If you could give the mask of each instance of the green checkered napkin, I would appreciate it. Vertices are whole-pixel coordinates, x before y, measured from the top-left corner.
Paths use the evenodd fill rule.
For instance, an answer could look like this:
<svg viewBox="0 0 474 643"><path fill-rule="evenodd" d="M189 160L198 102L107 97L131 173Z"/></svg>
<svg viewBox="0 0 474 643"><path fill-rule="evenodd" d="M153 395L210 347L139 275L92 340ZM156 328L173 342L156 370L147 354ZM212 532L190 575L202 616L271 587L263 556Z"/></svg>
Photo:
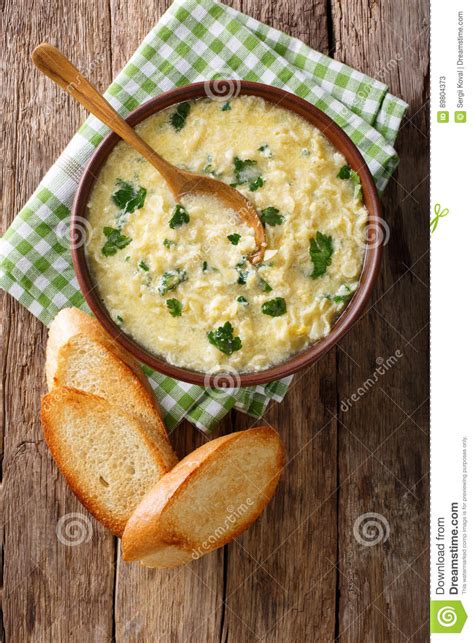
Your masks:
<svg viewBox="0 0 474 643"><path fill-rule="evenodd" d="M386 85L311 49L299 41L213 0L176 0L145 39L131 59L106 92L106 97L123 117L147 100L169 89L195 81L222 78L240 78L279 86L318 106L338 123L360 149L374 177L379 190L383 189L399 161L393 145L407 104L387 92ZM59 310L67 306L86 307L74 275L69 245L70 210L80 177L88 160L109 130L96 119L89 117L45 177L31 198L4 235L0 256L0 284L45 324L49 324ZM146 370L164 412L167 426L171 430L185 417L202 430L210 432L232 407L259 418L271 400L282 401L291 378L252 388L213 391L177 381L150 370Z"/></svg>

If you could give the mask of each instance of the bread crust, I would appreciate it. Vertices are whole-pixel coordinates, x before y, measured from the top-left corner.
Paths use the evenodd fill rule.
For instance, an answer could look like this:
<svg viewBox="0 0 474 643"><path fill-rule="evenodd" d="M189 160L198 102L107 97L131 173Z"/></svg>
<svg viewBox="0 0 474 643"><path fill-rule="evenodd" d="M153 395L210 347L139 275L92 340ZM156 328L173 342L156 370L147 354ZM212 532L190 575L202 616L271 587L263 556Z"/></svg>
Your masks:
<svg viewBox="0 0 474 643"><path fill-rule="evenodd" d="M156 457L162 462L163 470L168 472L178 461L171 445L153 396L143 385L141 381L130 367L109 350L105 343L90 337L82 332L71 337L59 348L54 376L54 387L66 386L79 388L79 384L69 382L66 372L69 358L73 351L76 343L80 343L82 338L94 345L96 354L104 354L107 361L105 366L99 365L100 373L103 393L99 394L111 403L116 403L119 408L124 405L118 404L113 398L112 391L109 397L107 389L111 387L107 375L109 370L113 371L120 381L124 400L133 400L135 407L140 407L145 413L145 417L139 415L130 408L124 410L135 417L144 424L147 443L156 453Z"/></svg>
<svg viewBox="0 0 474 643"><path fill-rule="evenodd" d="M64 444L58 429L58 405L70 404L76 406L82 412L87 405L94 404L106 409L115 414L121 414L127 422L140 436L149 449L150 455L157 465L157 470L164 474L167 470L163 468L161 458L157 458L155 449L151 448L145 432L140 423L132 416L116 408L103 399L90 393L67 387L59 387L54 389L42 398L41 407L41 421L46 442L58 468L65 478L70 488L79 500L94 517L113 533L121 537L129 516L119 516L108 510L104 506L98 499L94 499L81 485L65 457L64 450Z"/></svg>
<svg viewBox="0 0 474 643"><path fill-rule="evenodd" d="M97 320L78 308L65 308L60 311L50 325L46 350L46 361L45 368L48 387L49 392L58 384L57 374L59 354L65 344L75 335L82 334L101 344L126 366L134 377L143 387L143 397L148 407L152 407L156 420L156 428L169 445L169 437L149 381L143 372L138 362L112 337L107 334ZM176 459L170 445L165 457L169 467L174 466Z"/></svg>
<svg viewBox="0 0 474 643"><path fill-rule="evenodd" d="M144 564L159 567L175 566L172 562L167 564L166 556L160 561L160 551L166 552L167 548L182 551L183 561L187 562L224 545L244 531L257 519L274 494L285 460L284 450L280 438L274 429L264 426L228 435L210 441L187 456L171 471L164 476L145 496L136 508L129 520L124 531L122 543L123 559L128 561L141 559ZM173 532L173 527L166 524L165 515L174 504L179 503L184 491L200 476L206 476L206 469L222 455L225 464L225 453L240 441L245 441L251 438L257 438L275 452L272 468L273 474L267 481L264 489L257 494L251 510L245 516L231 531L213 540L212 545L206 547L205 551L199 552L199 547L192 535L193 525L189 526L189 537Z"/></svg>

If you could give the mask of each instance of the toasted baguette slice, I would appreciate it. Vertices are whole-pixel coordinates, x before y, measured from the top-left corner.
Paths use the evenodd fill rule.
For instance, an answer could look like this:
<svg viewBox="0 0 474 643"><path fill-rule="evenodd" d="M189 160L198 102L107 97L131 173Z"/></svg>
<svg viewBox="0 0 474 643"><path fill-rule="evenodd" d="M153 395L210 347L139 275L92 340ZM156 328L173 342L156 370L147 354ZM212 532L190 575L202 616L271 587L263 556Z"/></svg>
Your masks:
<svg viewBox="0 0 474 643"><path fill-rule="evenodd" d="M169 471L177 461L153 398L129 366L121 360L102 343L82 333L73 336L59 348L54 376L54 386L64 386L95 394L105 399L125 411L135 416L140 420L165 468Z"/></svg>
<svg viewBox="0 0 474 643"><path fill-rule="evenodd" d="M156 404L153 392L147 379L136 360L130 355L111 337L105 332L97 320L77 308L68 308L60 311L50 326L46 352L46 374L49 391L55 386L67 386L94 393L120 405L125 410L136 414L144 423L145 428L152 434L157 434L156 439L160 444L164 460L169 469L178 461L170 444L167 432ZM81 335L82 339L75 339L76 335Z"/></svg>
<svg viewBox="0 0 474 643"><path fill-rule="evenodd" d="M149 387L148 381L136 360L112 337L108 335L97 320L78 308L65 308L58 313L49 328L48 342L46 349L46 376L49 391L53 388L57 359L57 354L62 345L70 338L79 333L83 333L92 338L101 342L120 359L128 364L145 385Z"/></svg>
<svg viewBox="0 0 474 643"><path fill-rule="evenodd" d="M170 472L165 475L146 495L133 513L124 531L122 542L123 559L128 561L139 560L147 567L172 567L185 564L223 545L249 527L262 512L274 493L284 462L284 450L278 434L271 428L261 427L229 435L210 441L187 456Z"/></svg>
<svg viewBox="0 0 474 643"><path fill-rule="evenodd" d="M120 536L130 515L148 490L167 472L137 418L118 409L102 398L85 392L59 386L42 398L41 419L46 441L57 464L75 494L94 517L101 522L115 534Z"/></svg>

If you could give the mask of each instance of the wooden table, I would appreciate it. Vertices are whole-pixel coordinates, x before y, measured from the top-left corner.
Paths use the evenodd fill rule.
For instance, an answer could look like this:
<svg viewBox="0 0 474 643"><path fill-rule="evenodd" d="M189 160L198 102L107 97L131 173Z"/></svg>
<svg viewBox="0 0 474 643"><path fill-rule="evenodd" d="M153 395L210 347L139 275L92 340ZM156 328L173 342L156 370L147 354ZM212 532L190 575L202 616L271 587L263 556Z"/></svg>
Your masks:
<svg viewBox="0 0 474 643"><path fill-rule="evenodd" d="M411 104L397 143L402 165L382 198L390 232L381 275L369 309L337 349L296 378L283 404L273 404L264 419L277 427L288 449L288 463L276 497L257 524L228 546L185 568L162 573L121 562L118 542L94 521L91 539L75 547L62 544L56 534L59 519L68 513L86 514L61 478L45 446L38 419L40 398L45 389L43 370L46 329L10 297L3 296L3 344L2 365L4 436L4 630L7 641L163 641L167 642L332 641L371 642L428 640L428 226L428 0L245 0L232 5L387 83L392 91ZM4 230L85 117L84 111L34 70L28 58L33 47L45 39L56 44L105 89L169 3L162 0L7 0L5 8L3 91ZM192 426L182 426L171 437L181 456L205 440ZM365 546L357 520L366 513L376 513L382 541ZM248 417L233 413L220 428L220 433L252 425ZM388 372L371 384L380 361L398 355ZM341 404L355 393L360 398L349 406Z"/></svg>

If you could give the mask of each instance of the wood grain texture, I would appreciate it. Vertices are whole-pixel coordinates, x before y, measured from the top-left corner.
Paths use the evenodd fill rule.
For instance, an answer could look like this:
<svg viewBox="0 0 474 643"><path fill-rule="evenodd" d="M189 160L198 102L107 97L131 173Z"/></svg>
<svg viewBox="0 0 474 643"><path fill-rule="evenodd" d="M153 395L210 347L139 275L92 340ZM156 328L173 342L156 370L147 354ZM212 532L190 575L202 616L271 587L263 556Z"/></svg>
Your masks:
<svg viewBox="0 0 474 643"><path fill-rule="evenodd" d="M381 276L368 311L338 348L337 390L341 404L370 379L374 381L377 367L399 351L402 355L348 410L339 412L339 540L338 583L340 595L337 633L339 641L424 641L428 639L428 544L428 450L428 321L429 317L428 262L429 232L422 215L429 201L428 114L428 5L411 3L408 10L402 11L399 3L381 2L357 3L338 0L332 4L335 57L378 78L409 103L410 108L396 144L402 163L383 198L384 214L389 227ZM377 528L386 541L369 547L360 535L367 518L359 530L359 541L354 537L353 528L358 518L367 513L376 513L374 539Z"/></svg>
<svg viewBox="0 0 474 643"><path fill-rule="evenodd" d="M288 450L288 464L276 496L254 527L228 546L183 569L164 573L121 562L116 541L86 514L65 485L46 450L37 418L43 386L45 329L9 296L2 296L2 414L4 434L3 495L4 510L3 629L7 641L190 641L194 642L235 641L423 641L427 640L428 553L427 548L428 477L427 406L428 235L422 215L428 201L427 0L408 1L296 0L233 0L230 4L378 78L411 104L397 143L402 165L382 200L390 231L381 277L369 310L336 350L296 378L284 403L271 405L264 420L278 427ZM46 39L57 45L104 90L166 8L169 0L37 0L14 2L4 2L3 129L4 150L2 207L3 231L84 118L85 112L35 71L28 60L32 47ZM368 547L354 536L354 523L365 513L379 513L389 526L386 541ZM341 405L374 374L378 357L388 358L398 349L403 356L347 410ZM172 437L180 457L206 440L186 423ZM232 413L217 432L223 433L251 426L251 418ZM83 531L62 532L60 518L77 512ZM82 537L82 542L74 547L60 541Z"/></svg>

